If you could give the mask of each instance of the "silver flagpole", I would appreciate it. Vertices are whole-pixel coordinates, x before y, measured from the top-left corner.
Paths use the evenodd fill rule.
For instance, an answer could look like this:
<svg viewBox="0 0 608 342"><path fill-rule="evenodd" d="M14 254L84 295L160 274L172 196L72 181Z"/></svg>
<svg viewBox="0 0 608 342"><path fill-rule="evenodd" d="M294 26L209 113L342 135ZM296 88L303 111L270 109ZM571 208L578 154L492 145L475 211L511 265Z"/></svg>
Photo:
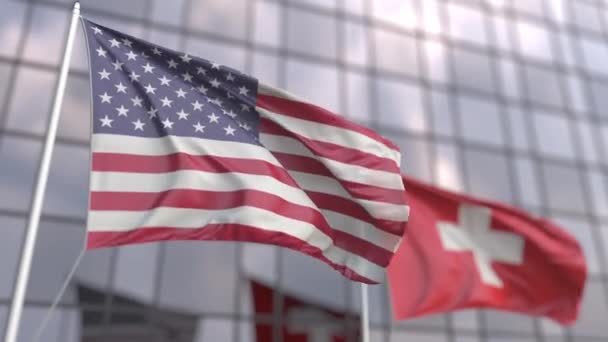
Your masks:
<svg viewBox="0 0 608 342"><path fill-rule="evenodd" d="M369 311L369 307L368 284L361 284L361 312L362 310L361 319L361 324L362 342L370 342L370 330Z"/></svg>
<svg viewBox="0 0 608 342"><path fill-rule="evenodd" d="M4 342L16 342L19 328L32 260L40 219L41 213L48 177L51 159L55 141L66 84L77 25L80 14L80 5L77 1L74 5L66 46L64 53L50 120L48 126L44 149L39 168L37 181L24 242L22 249L17 278L14 289L8 323L6 328Z"/></svg>

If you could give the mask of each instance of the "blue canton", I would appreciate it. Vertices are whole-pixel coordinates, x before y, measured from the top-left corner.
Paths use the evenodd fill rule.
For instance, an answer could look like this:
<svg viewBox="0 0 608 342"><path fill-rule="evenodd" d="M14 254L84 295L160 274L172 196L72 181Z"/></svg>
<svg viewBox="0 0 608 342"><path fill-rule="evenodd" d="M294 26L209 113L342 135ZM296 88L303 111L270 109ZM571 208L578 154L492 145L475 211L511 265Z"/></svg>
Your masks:
<svg viewBox="0 0 608 342"><path fill-rule="evenodd" d="M231 68L183 53L170 50L124 34L83 19L89 51L93 97L93 133L117 134L144 137L161 137L169 135L242 142L259 145L259 114L255 109L258 81L251 77Z"/></svg>

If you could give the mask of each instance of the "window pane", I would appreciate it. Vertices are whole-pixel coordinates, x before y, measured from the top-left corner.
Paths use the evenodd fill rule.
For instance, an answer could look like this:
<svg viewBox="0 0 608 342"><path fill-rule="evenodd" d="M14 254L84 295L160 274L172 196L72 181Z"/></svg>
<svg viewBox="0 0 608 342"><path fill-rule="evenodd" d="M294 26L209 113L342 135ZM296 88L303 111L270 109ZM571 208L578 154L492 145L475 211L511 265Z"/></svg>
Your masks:
<svg viewBox="0 0 608 342"><path fill-rule="evenodd" d="M3 136L0 146L0 159L2 162L0 165L0 189L2 189L2 196L0 196L0 208L22 211L26 212L30 205L31 195L35 178L39 163L39 155L42 147L40 143L31 141Z"/></svg>
<svg viewBox="0 0 608 342"><path fill-rule="evenodd" d="M430 164L431 162L429 158L430 154L430 150L429 145L426 140L418 139L400 134L384 134L384 136L394 142L400 147L402 159L401 167L403 173L424 181L432 182Z"/></svg>
<svg viewBox="0 0 608 342"><path fill-rule="evenodd" d="M5 81L6 82L0 82L0 108L2 108L5 104L5 97L9 88L9 82ZM0 63L0 79L4 80L8 80L11 73L12 69L9 65L9 64ZM1 118L8 113L2 113L1 115L0 113L0 118Z"/></svg>
<svg viewBox="0 0 608 342"><path fill-rule="evenodd" d="M527 334L533 334L533 320L526 316L521 314L489 310L485 310L484 312L486 324L488 329L493 330L507 331L511 332Z"/></svg>
<svg viewBox="0 0 608 342"><path fill-rule="evenodd" d="M459 100L461 132L463 138L469 140L480 143L502 146L504 143L501 114L499 112L498 108L494 102L475 97L461 96Z"/></svg>
<svg viewBox="0 0 608 342"><path fill-rule="evenodd" d="M606 118L608 118L608 110L606 110L608 107L608 83L601 82L597 81L592 81L589 83L590 87L594 110L594 113L599 116Z"/></svg>
<svg viewBox="0 0 608 342"><path fill-rule="evenodd" d="M195 242L179 241L177 242L165 242L165 250L164 261L158 266L162 276L161 279L160 304L183 311L192 312L209 312L230 313L235 311L234 301L236 292L236 249L234 243L218 241Z"/></svg>
<svg viewBox="0 0 608 342"><path fill-rule="evenodd" d="M460 329L473 330L473 331L478 330L479 326L479 314L478 310L470 309L464 309L466 310L461 310L451 313L451 316L453 324L456 329ZM460 339L456 340L460 342ZM466 340L461 341L466 342Z"/></svg>
<svg viewBox="0 0 608 342"><path fill-rule="evenodd" d="M543 16L543 5L542 0L512 0L512 5L515 10L525 14L529 14L537 16Z"/></svg>
<svg viewBox="0 0 608 342"><path fill-rule="evenodd" d="M432 0L426 0L420 2L422 12L420 25L427 33L438 34L442 32L442 27L441 18L440 14L442 9L443 3L442 1Z"/></svg>
<svg viewBox="0 0 608 342"><path fill-rule="evenodd" d="M220 319L200 319L197 325L194 341L193 342L223 341L233 341L234 322L230 320Z"/></svg>
<svg viewBox="0 0 608 342"><path fill-rule="evenodd" d="M608 336L608 326L603 318L608 316L608 310L606 306L606 295L604 291L604 288L600 282L594 281L588 281L583 295L583 299L581 305L581 312L576 324L571 328L575 335L588 336Z"/></svg>
<svg viewBox="0 0 608 342"><path fill-rule="evenodd" d="M520 51L525 57L537 59L548 62L553 61L553 56L551 46L551 42L550 31L541 26L523 21L517 22L517 29L519 37Z"/></svg>
<svg viewBox="0 0 608 342"><path fill-rule="evenodd" d="M515 164L518 189L520 198L516 199L522 204L529 207L536 207L541 206L540 196L538 186L537 172L534 164L532 160L524 157L514 159Z"/></svg>
<svg viewBox="0 0 608 342"><path fill-rule="evenodd" d="M588 111L588 107L583 88L582 80L578 77L570 75L567 76L569 96L571 104L571 108L575 111L579 113L584 113Z"/></svg>
<svg viewBox="0 0 608 342"><path fill-rule="evenodd" d="M406 83L383 79L377 81L379 119L380 123L388 127L399 128L419 132L426 132L428 125L422 103L422 95L419 87Z"/></svg>
<svg viewBox="0 0 608 342"><path fill-rule="evenodd" d="M252 243L245 243L242 247L242 259L241 259L244 270L246 276L269 284L277 282L278 272L276 268L277 263L276 260L279 248L267 245Z"/></svg>
<svg viewBox="0 0 608 342"><path fill-rule="evenodd" d="M13 96L9 107L8 116L7 127L22 131L41 133L45 130L53 98L53 92L56 81L56 74L49 72L30 68L23 66L17 70L17 78L15 82ZM36 101L32 101L31 94L36 94Z"/></svg>
<svg viewBox="0 0 608 342"><path fill-rule="evenodd" d="M507 110L510 128L509 130L511 135L510 140L513 145L512 147L516 149L525 151L529 150L529 141L527 131L527 121L524 113L521 108L515 107L509 107Z"/></svg>
<svg viewBox="0 0 608 342"><path fill-rule="evenodd" d="M510 182L510 170L506 158L502 155L491 152L468 149L464 153L465 161L466 173L470 187L468 190L471 194L483 197L489 199L495 199L507 203L511 202L512 198Z"/></svg>
<svg viewBox="0 0 608 342"><path fill-rule="evenodd" d="M520 65L516 65L513 61L504 59L500 59L499 62L500 76L502 84L502 91L504 95L513 99L520 99L519 66Z"/></svg>
<svg viewBox="0 0 608 342"><path fill-rule="evenodd" d="M492 43L492 45L508 52L512 51L512 47L509 30L510 30L509 23L505 17L501 16L495 16L491 19L493 19L494 28L496 36L496 41Z"/></svg>
<svg viewBox="0 0 608 342"><path fill-rule="evenodd" d="M369 106L369 99L370 81L368 76L364 73L350 72L346 72L347 92L347 111L343 114L353 120L363 124L369 123L371 119L371 112Z"/></svg>
<svg viewBox="0 0 608 342"><path fill-rule="evenodd" d="M58 144L55 147L51 164L46 194L46 200L43 207L43 212L60 215L85 218L86 216L88 200L90 153L88 149L80 147L69 146Z"/></svg>
<svg viewBox="0 0 608 342"><path fill-rule="evenodd" d="M390 342L412 341L421 342L448 342L447 337L443 335L438 335L423 333L403 331L392 331L391 333Z"/></svg>
<svg viewBox="0 0 608 342"><path fill-rule="evenodd" d="M49 302L56 296L72 266L83 247L85 234L84 228L85 222L83 219L80 224L57 223L42 220L37 238L30 277L28 284L27 299L29 300ZM62 302L67 303L76 303L74 289L70 288L62 298Z"/></svg>
<svg viewBox="0 0 608 342"><path fill-rule="evenodd" d="M598 171L592 170L587 172L586 179L589 183L590 195L592 202L592 209L594 214L603 217L608 217L608 195L607 190L608 180L606 175Z"/></svg>
<svg viewBox="0 0 608 342"><path fill-rule="evenodd" d="M368 49L367 42L367 30L365 26L357 22L346 21L343 23L345 51L344 50L346 63L363 66L367 64Z"/></svg>
<svg viewBox="0 0 608 342"><path fill-rule="evenodd" d="M151 16L153 21L164 23L171 25L178 25L182 24L181 22L184 3L185 5L185 0L176 0L169 2L162 0L153 0L151 6Z"/></svg>
<svg viewBox="0 0 608 342"><path fill-rule="evenodd" d="M536 112L534 114L534 122L535 130L539 145L538 147L541 153L555 157L558 157L572 159L575 157L572 137L569 127L569 121L560 113Z"/></svg>
<svg viewBox="0 0 608 342"><path fill-rule="evenodd" d="M157 265L159 260L157 256L161 247L156 243L148 243L125 246L121 247L118 252L112 287L116 293L120 293L153 304L156 287L156 275Z"/></svg>
<svg viewBox="0 0 608 342"><path fill-rule="evenodd" d="M0 4L0 23L2 23L2 28L0 31L0 56L14 57L17 51L17 47L22 33L20 32L24 22L26 3L11 1L2 1Z"/></svg>
<svg viewBox="0 0 608 342"><path fill-rule="evenodd" d="M450 33L453 38L467 41L483 45L487 45L487 38L484 23L484 18L479 10L449 2L447 6L449 18Z"/></svg>
<svg viewBox="0 0 608 342"><path fill-rule="evenodd" d="M542 164L543 178L544 185L547 192L548 205L550 209L569 211L575 211L580 213L584 213L586 209L583 203L582 185L580 181L579 171L573 167L558 165L546 162Z"/></svg>
<svg viewBox="0 0 608 342"><path fill-rule="evenodd" d="M287 90L298 96L308 100L331 111L337 113L339 108L338 81L338 70L328 66L301 62L297 60L288 60L287 65Z"/></svg>
<svg viewBox="0 0 608 342"><path fill-rule="evenodd" d="M589 163L598 163L598 156L597 147L595 143L594 134L597 127L594 127L591 122L585 121L578 121L576 127L575 127L578 131L578 136L581 141L583 156L582 154L583 159Z"/></svg>
<svg viewBox="0 0 608 342"><path fill-rule="evenodd" d="M491 68L490 59L488 55L476 53L458 48L453 48L453 61L456 74L456 79L457 85L468 88L484 92L495 93L495 84Z"/></svg>
<svg viewBox="0 0 608 342"><path fill-rule="evenodd" d="M26 220L0 216L0 233L2 237L0 240L0 257L3 260L0 264L0 272L3 276L0 279L0 299L7 300L12 298L12 293L21 251L21 247L26 226Z"/></svg>
<svg viewBox="0 0 608 342"><path fill-rule="evenodd" d="M462 192L464 191L463 184L463 177L461 173L459 156L455 147L451 144L439 143L435 145L435 173L436 184L450 190Z"/></svg>
<svg viewBox="0 0 608 342"><path fill-rule="evenodd" d="M586 69L591 72L595 72L600 73L605 75L608 74L608 63L605 62L608 60L608 47L600 41L587 38L581 38L581 46L583 54Z"/></svg>
<svg viewBox="0 0 608 342"><path fill-rule="evenodd" d="M245 66L245 49L241 47L237 47L230 45L213 42L209 40L204 40L193 38L187 41L186 46L186 50L193 55L231 67L238 70L244 70Z"/></svg>
<svg viewBox="0 0 608 342"><path fill-rule="evenodd" d="M209 32L222 36L245 40L247 29L246 27L247 19L246 21L247 0L234 0L230 2L230 6L226 6L224 1L218 0L210 0L208 1L196 1L188 2L192 5L188 13L188 26L192 29L200 31Z"/></svg>
<svg viewBox="0 0 608 342"><path fill-rule="evenodd" d="M454 117L451 109L450 96L445 92L434 90L430 92L433 118L433 130L435 134L452 137L454 136L454 126L455 128Z"/></svg>
<svg viewBox="0 0 608 342"><path fill-rule="evenodd" d="M592 31L598 33L602 33L602 27L600 15L601 14L601 10L599 6L586 3L579 1L572 1L571 4L572 4L570 8L573 10L572 15L576 26L584 30Z"/></svg>
<svg viewBox="0 0 608 342"><path fill-rule="evenodd" d="M543 105L559 107L563 107L563 95L559 86L561 81L559 76L554 71L546 69L543 69L529 65L525 67L526 71L527 93L529 101Z"/></svg>
<svg viewBox="0 0 608 342"><path fill-rule="evenodd" d="M280 45L280 20L282 13L282 9L276 2L266 1L257 1L255 4L255 21L253 37L255 42L266 44L276 47Z"/></svg>
<svg viewBox="0 0 608 342"><path fill-rule="evenodd" d="M373 1L373 14L377 19L412 30L416 25L416 20L417 16L413 4L414 0L384 0L382 1Z"/></svg>
<svg viewBox="0 0 608 342"><path fill-rule="evenodd" d="M27 60L54 65L58 65L63 51L64 46L63 42L67 34L69 19L69 12L64 10L46 7L40 7L36 6L33 10L33 16L31 21L29 33L26 40L24 55Z"/></svg>
<svg viewBox="0 0 608 342"><path fill-rule="evenodd" d="M288 249L282 249L279 253L280 257L283 257L282 270L283 274L282 285L286 292L298 298L303 298L313 303L322 303L326 308L338 311L343 311L347 304L345 289L345 285L346 279L332 268L319 260L299 252Z"/></svg>
<svg viewBox="0 0 608 342"><path fill-rule="evenodd" d="M251 74L260 81L260 82L271 86L278 87L279 83L279 57L275 54L270 54L258 52L253 53L253 58Z"/></svg>
<svg viewBox="0 0 608 342"><path fill-rule="evenodd" d="M288 40L287 45L290 50L306 54L310 54L327 58L335 59L337 57L336 40L336 23L333 17L307 12L295 9L290 9L288 13Z"/></svg>
<svg viewBox="0 0 608 342"><path fill-rule="evenodd" d="M440 83L447 83L449 79L448 63L446 47L442 43L429 40L424 41L424 48L426 55L426 69L428 73L428 77L433 81Z"/></svg>
<svg viewBox="0 0 608 342"><path fill-rule="evenodd" d="M90 102L90 93L89 80L78 75L71 75L68 78L63 106L58 129L59 136L85 141L89 141L90 129L90 113L91 109Z"/></svg>
<svg viewBox="0 0 608 342"><path fill-rule="evenodd" d="M313 6L322 8L333 9L337 8L336 4L336 0L289 0L290 2L297 3L312 5Z"/></svg>
<svg viewBox="0 0 608 342"><path fill-rule="evenodd" d="M380 30L374 32L375 37L376 49L375 48L376 62L378 68L391 72L410 75L414 76L418 75L418 65L416 40L408 36L401 35L391 32Z"/></svg>

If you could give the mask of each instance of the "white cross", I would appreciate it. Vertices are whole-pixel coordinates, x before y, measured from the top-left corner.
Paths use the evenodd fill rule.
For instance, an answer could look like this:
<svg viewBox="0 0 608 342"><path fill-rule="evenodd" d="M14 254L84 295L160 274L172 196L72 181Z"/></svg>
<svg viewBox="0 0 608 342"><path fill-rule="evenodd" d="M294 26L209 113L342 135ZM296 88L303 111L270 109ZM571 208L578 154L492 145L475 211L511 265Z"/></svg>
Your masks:
<svg viewBox="0 0 608 342"><path fill-rule="evenodd" d="M297 334L307 334L307 340L311 342L329 342L333 341L333 337L342 335L344 331L344 327L342 323L333 316L328 313L316 308L298 307L290 309L287 314L286 321L286 326L288 333Z"/></svg>
<svg viewBox="0 0 608 342"><path fill-rule="evenodd" d="M459 220L458 225L448 222L441 222L437 224L440 238L445 249L452 251L471 251L482 281L485 285L502 288L504 283L491 267L493 261L519 265L523 264L523 253L525 242L521 236L504 231L494 230L490 227L491 213L490 208L467 205L461 205L458 210Z"/></svg>

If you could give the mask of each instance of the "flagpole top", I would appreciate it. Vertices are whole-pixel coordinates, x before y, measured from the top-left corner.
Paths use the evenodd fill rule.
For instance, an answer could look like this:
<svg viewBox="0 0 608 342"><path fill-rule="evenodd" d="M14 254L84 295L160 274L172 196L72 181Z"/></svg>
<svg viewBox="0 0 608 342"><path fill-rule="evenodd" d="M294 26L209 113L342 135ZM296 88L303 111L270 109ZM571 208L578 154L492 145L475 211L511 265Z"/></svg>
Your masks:
<svg viewBox="0 0 608 342"><path fill-rule="evenodd" d="M73 13L78 14L80 13L80 2L78 1L77 0L74 4L73 9Z"/></svg>

